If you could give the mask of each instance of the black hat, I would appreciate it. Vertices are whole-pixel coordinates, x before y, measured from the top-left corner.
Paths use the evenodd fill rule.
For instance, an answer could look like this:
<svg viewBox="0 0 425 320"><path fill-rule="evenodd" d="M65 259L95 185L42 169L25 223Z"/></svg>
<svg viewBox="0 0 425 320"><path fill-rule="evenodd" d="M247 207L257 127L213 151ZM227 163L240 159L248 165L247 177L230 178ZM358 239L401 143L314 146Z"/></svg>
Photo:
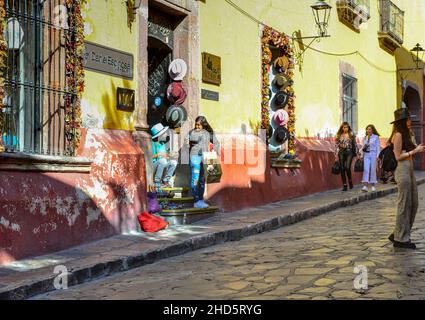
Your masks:
<svg viewBox="0 0 425 320"><path fill-rule="evenodd" d="M172 128L180 128L183 122L187 120L188 116L186 109L183 106L179 105L173 105L168 108L168 109L165 116L166 118L167 124Z"/></svg>
<svg viewBox="0 0 425 320"><path fill-rule="evenodd" d="M394 121L390 123L392 124L398 121L403 120L411 119L417 117L415 116L411 116L409 110L406 108L401 108L394 111Z"/></svg>
<svg viewBox="0 0 425 320"><path fill-rule="evenodd" d="M276 142L277 142L281 144L285 143L289 138L290 134L288 129L287 128L283 126L280 126L275 129L274 135Z"/></svg>
<svg viewBox="0 0 425 320"><path fill-rule="evenodd" d="M280 91L276 94L275 99L275 105L278 106L282 107L282 108L286 106L289 100L289 98L288 94L282 91Z"/></svg>

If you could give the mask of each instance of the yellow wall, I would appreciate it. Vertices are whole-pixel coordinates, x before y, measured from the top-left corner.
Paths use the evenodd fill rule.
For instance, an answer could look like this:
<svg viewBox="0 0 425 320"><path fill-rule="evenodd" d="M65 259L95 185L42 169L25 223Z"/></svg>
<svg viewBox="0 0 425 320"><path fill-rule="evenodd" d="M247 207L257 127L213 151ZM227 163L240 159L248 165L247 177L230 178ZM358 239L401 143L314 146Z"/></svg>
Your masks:
<svg viewBox="0 0 425 320"><path fill-rule="evenodd" d="M84 6L83 15L85 22L85 40L133 54L135 66L134 73L134 80L131 81L90 71L86 71L86 86L82 102L83 120L91 127L111 129L133 130L135 122L135 117L134 113L119 111L116 108L116 88L120 87L132 89L136 89L137 85L137 74L136 70L138 37L137 28L138 22L134 21L131 32L127 24L127 11L125 2L115 0L109 1L89 0L87 4Z"/></svg>
<svg viewBox="0 0 425 320"><path fill-rule="evenodd" d="M301 73L296 67L295 76L295 85L297 122L296 129L298 136L315 135L327 129L335 130L339 127L341 116L339 67L341 60L354 66L358 82L358 114L359 132L369 123L374 123L384 137L390 134L393 110L400 104L397 100L396 61L394 57L379 47L377 34L379 26L379 14L376 0L371 0L371 18L358 34L340 22L337 15L335 1L331 1L332 9L329 31L331 36L313 44L313 48L332 53L346 53L359 51L366 59L357 54L346 56L325 55L309 49L305 54ZM261 53L259 28L258 24L231 7L225 0L215 0L201 3L201 50L222 57L222 83L220 87L204 84L200 87L220 92L220 102L201 100L200 113L206 116L217 131L240 130L241 125L260 120L261 98ZM315 2L308 0L291 1L273 0L268 1L248 0L233 0L237 5L256 18L279 31L291 35L296 30L301 30L303 37L317 34L310 5ZM413 13L406 14L405 43L411 46L423 38L423 27L415 30L416 25L408 19L425 21L423 13L419 14L419 9L425 13L424 3L420 0L399 0L401 8ZM304 40L307 46L310 40ZM415 35L408 34L415 31Z"/></svg>

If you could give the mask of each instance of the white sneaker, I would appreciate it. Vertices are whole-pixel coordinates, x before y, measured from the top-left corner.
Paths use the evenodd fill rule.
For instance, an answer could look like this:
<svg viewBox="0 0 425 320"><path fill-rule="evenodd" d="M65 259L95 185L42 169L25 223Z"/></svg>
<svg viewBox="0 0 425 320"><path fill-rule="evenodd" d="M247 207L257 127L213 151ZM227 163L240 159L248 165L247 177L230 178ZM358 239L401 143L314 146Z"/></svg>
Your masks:
<svg viewBox="0 0 425 320"><path fill-rule="evenodd" d="M361 190L364 192L368 192L368 187L367 186L363 186L363 188Z"/></svg>
<svg viewBox="0 0 425 320"><path fill-rule="evenodd" d="M371 192L375 192L376 190L375 186L372 186L371 190L373 191Z"/></svg>
<svg viewBox="0 0 425 320"><path fill-rule="evenodd" d="M198 201L194 204L194 208L201 209L205 209L209 207L210 206L203 201L204 200L200 200Z"/></svg>

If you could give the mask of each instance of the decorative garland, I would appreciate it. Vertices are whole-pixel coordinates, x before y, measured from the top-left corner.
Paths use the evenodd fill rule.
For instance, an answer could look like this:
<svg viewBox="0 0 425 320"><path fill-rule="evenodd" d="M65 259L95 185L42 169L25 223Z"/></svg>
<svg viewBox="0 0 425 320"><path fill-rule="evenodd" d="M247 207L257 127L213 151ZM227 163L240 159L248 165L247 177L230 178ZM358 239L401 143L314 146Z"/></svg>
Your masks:
<svg viewBox="0 0 425 320"><path fill-rule="evenodd" d="M82 16L81 8L88 0L66 0L66 4L68 12L74 15L69 22L69 26L74 32L67 33L66 42L66 81L68 88L67 92L73 92L74 96L68 94L65 98L65 136L68 142L65 151L65 156L74 156L81 140L81 125L82 121L81 110L81 99L85 86L84 79L85 75L83 66L84 54L84 20Z"/></svg>
<svg viewBox="0 0 425 320"><path fill-rule="evenodd" d="M294 55L292 48L290 45L290 40L288 36L269 27L265 26L263 31L262 42L262 118L261 125L262 129L269 130L270 126L269 103L270 99L269 92L269 78L270 66L272 62L272 53L269 47L271 45L283 49L284 53L289 59L289 66L284 73L289 80L293 80L294 75L293 70L295 66L293 57ZM290 115L288 125L288 130L290 133L290 138L288 144L289 153L294 154L295 152L295 123L296 119L295 114L295 99L294 90L291 84L284 90L289 96L288 107L289 105Z"/></svg>
<svg viewBox="0 0 425 320"><path fill-rule="evenodd" d="M5 4L4 0L0 0L0 152L4 152L3 141L3 132L4 116L3 109L4 107L3 100L5 96L5 77L7 58L7 43L4 37L4 31L6 24L6 15Z"/></svg>
<svg viewBox="0 0 425 320"><path fill-rule="evenodd" d="M65 135L67 142L64 152L66 156L74 156L81 140L81 99L84 88L84 70L83 66L84 50L84 22L81 11L82 6L88 0L66 0L66 7L69 14L70 12L69 27L75 32L70 32L66 37L66 59L65 63L66 67L66 79L67 91L74 93L65 95ZM6 19L5 0L0 0L0 134L2 140L3 113L1 109L4 107L3 103L3 99L5 95L5 76L7 53L7 43L4 38L4 31L6 24Z"/></svg>

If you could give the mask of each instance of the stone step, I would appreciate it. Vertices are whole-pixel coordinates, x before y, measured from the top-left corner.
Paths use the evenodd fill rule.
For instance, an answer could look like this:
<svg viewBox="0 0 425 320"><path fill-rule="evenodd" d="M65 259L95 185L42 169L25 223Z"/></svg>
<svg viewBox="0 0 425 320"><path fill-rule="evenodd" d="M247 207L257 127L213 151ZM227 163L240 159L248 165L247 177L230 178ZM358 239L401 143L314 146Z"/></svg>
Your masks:
<svg viewBox="0 0 425 320"><path fill-rule="evenodd" d="M188 197L190 189L189 187L173 187L171 188L161 188L161 190L166 192L170 192L174 193L174 198L183 198Z"/></svg>
<svg viewBox="0 0 425 320"><path fill-rule="evenodd" d="M187 208L193 208L194 202L194 198L192 197L186 197L182 198L158 198L158 201L164 210L168 210L173 209L173 210Z"/></svg>
<svg viewBox="0 0 425 320"><path fill-rule="evenodd" d="M208 208L204 209L192 208L194 207L188 208L179 209L163 210L161 216L171 224L169 225L181 225L190 224L200 220L206 219L211 217L219 211L219 207L211 206Z"/></svg>

